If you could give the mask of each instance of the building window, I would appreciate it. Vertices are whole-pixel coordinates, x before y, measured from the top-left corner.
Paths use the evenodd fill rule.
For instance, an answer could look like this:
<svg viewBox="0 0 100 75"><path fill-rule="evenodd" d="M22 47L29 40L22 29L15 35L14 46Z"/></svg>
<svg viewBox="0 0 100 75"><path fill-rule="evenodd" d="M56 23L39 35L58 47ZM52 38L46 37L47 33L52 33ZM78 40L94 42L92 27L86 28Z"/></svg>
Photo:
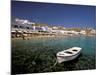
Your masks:
<svg viewBox="0 0 100 75"><path fill-rule="evenodd" d="M29 27L25 27L28 29L29 29Z"/></svg>
<svg viewBox="0 0 100 75"><path fill-rule="evenodd" d="M15 25L12 27L17 28L18 28L18 25Z"/></svg>
<svg viewBox="0 0 100 75"><path fill-rule="evenodd" d="M20 26L18 27L23 29L25 27L22 26Z"/></svg>

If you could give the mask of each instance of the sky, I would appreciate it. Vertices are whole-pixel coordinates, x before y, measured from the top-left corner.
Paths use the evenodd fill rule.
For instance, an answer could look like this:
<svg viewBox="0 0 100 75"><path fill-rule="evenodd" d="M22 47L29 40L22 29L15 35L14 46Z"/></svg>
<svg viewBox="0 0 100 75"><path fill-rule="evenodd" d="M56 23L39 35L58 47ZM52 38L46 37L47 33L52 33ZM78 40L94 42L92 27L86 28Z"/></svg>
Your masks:
<svg viewBox="0 0 100 75"><path fill-rule="evenodd" d="M14 18L27 19L33 22L35 22L47 24L53 26L62 26L70 28L86 28L84 27L96 28L96 6L92 6L80 5L62 4L52 3L45 3L33 2L17 1L12 1L11 6L11 17Z"/></svg>

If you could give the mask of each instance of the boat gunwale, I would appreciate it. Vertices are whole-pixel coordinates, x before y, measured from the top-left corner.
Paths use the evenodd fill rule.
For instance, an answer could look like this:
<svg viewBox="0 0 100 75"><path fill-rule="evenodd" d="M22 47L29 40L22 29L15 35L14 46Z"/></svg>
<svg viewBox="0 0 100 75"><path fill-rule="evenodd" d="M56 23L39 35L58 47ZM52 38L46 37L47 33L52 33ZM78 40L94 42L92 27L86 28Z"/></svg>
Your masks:
<svg viewBox="0 0 100 75"><path fill-rule="evenodd" d="M80 53L80 52L82 48L78 47L73 47L68 49L57 53L57 56L61 56L64 57L69 56L73 56L79 53ZM68 54L64 52L69 51L74 53L72 54ZM76 51L71 51L74 49L77 48L76 50L78 51L74 52ZM62 54L64 55L60 55L60 53Z"/></svg>

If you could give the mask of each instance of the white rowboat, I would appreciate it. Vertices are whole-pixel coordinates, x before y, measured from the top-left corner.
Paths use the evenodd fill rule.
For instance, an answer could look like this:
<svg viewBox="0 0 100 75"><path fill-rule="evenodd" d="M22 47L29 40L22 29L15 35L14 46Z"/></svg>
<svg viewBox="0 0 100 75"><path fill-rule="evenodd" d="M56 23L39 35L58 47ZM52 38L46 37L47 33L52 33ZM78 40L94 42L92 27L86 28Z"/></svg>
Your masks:
<svg viewBox="0 0 100 75"><path fill-rule="evenodd" d="M65 61L69 61L75 59L80 53L82 48L78 47L73 47L68 49L57 53L57 59L58 63L61 63Z"/></svg>

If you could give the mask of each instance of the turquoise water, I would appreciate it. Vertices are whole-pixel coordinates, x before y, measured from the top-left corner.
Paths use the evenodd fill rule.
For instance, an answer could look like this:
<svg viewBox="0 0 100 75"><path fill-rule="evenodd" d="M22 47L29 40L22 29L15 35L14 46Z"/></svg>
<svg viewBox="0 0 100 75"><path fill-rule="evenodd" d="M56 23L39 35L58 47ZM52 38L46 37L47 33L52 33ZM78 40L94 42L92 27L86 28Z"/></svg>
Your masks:
<svg viewBox="0 0 100 75"><path fill-rule="evenodd" d="M16 74L19 73L36 73L47 72L64 71L81 70L95 69L96 68L95 63L96 44L96 37L94 36L68 36L66 37L52 38L38 39L22 40L13 40L12 43L12 73ZM51 66L55 63L56 59L56 53L65 49L73 47L74 46L81 47L82 49L81 55L76 59L72 61L68 62L63 62L65 63L58 64L54 67L50 68L50 66Z"/></svg>

